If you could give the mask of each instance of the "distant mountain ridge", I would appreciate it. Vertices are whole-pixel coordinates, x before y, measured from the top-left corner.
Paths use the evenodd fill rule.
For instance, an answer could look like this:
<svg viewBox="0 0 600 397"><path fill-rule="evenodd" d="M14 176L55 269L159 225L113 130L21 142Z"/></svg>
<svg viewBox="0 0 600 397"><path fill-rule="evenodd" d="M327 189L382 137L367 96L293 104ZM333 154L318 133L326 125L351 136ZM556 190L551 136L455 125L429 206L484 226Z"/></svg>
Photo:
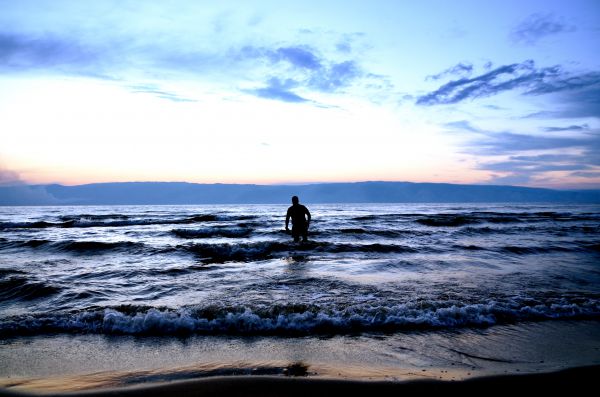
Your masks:
<svg viewBox="0 0 600 397"><path fill-rule="evenodd" d="M32 185L0 186L0 205L125 205L166 204L268 204L289 203L291 195L298 195L303 203L404 203L411 202L420 203L517 202L600 203L600 190L562 191L549 189L508 186L482 185L466 185L439 183L385 182L371 181L348 183L321 183L298 185L209 184L201 184L182 182L135 182L99 183L71 186L55 184L47 185Z"/></svg>

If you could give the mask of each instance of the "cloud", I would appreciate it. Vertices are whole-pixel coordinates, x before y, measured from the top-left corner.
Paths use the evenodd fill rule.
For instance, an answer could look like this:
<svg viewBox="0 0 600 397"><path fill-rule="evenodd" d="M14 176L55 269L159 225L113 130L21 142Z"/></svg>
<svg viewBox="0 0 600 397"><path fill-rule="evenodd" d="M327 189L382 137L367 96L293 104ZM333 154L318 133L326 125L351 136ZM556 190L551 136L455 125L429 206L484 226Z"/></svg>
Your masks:
<svg viewBox="0 0 600 397"><path fill-rule="evenodd" d="M272 64L277 65L283 63L292 67L291 70L283 68L275 71L288 76L278 76L281 78L290 77L292 74L299 83L310 88L329 92L349 84L355 79L364 75L355 60L348 60L336 62L317 55L317 51L307 46L280 47L272 49L261 47L256 47L246 46L241 49L237 57L241 59L251 59L259 61L267 60Z"/></svg>
<svg viewBox="0 0 600 397"><path fill-rule="evenodd" d="M285 81L281 81L277 78L274 77L269 80L267 86L261 88L246 90L244 92L263 98L268 99L277 100L285 102L294 103L307 102L308 100L294 93L294 92L290 90L298 85L295 81L289 79Z"/></svg>
<svg viewBox="0 0 600 397"><path fill-rule="evenodd" d="M574 172L569 175L580 177L587 178L600 178L600 170L598 171L586 171Z"/></svg>
<svg viewBox="0 0 600 397"><path fill-rule="evenodd" d="M275 64L280 63L285 63L297 69L318 70L322 68L321 60L316 51L309 46L304 45L288 46L271 48L265 47L257 47L249 45L242 47L237 54L232 49L234 58L241 60L253 59L258 60L267 60L271 63Z"/></svg>
<svg viewBox="0 0 600 397"><path fill-rule="evenodd" d="M592 96L596 94L600 84L600 72L591 72L572 76L567 73L562 71L557 65L556 67L542 69L542 78L532 82L526 94L533 95L539 95L567 91L585 89L596 86L596 89L590 93L586 91L580 91L585 95L591 94ZM547 73L544 71L551 71L554 73Z"/></svg>
<svg viewBox="0 0 600 397"><path fill-rule="evenodd" d="M19 177L18 173L15 172L11 170L5 169L1 169L0 167L0 186L8 186L17 185L22 183Z"/></svg>
<svg viewBox="0 0 600 397"><path fill-rule="evenodd" d="M600 82L590 82L591 86L584 89L558 92L553 99L555 104L555 110L548 110L535 112L522 117L524 119L576 119L593 117L600 118Z"/></svg>
<svg viewBox="0 0 600 397"><path fill-rule="evenodd" d="M313 70L320 70L322 67L320 59L308 48L296 47L282 47L268 53L268 56L275 62L282 61L286 61L295 67Z"/></svg>
<svg viewBox="0 0 600 397"><path fill-rule="evenodd" d="M37 205L60 204L60 200L47 192L45 186L29 186L20 178L19 173L1 166L0 167L0 205Z"/></svg>
<svg viewBox="0 0 600 397"><path fill-rule="evenodd" d="M536 68L534 61L528 60L521 63L500 66L488 72L472 78L463 78L446 83L433 92L418 97L416 104L427 106L445 104L455 104L470 99L492 96L509 90L521 89L524 95L538 95L554 93L561 93L572 96L567 102L574 103L586 102L595 108L600 108L600 100L597 95L600 89L600 72L590 72L577 75L571 75L558 66Z"/></svg>
<svg viewBox="0 0 600 397"><path fill-rule="evenodd" d="M507 161L496 161L482 163L478 165L477 169L503 173L500 175L494 173L488 183L509 184L515 184L520 183L525 184L533 180L543 177L545 173L558 171L567 172L571 175L586 178L594 178L600 176L600 170L595 169L593 165L587 163L579 156L544 155L548 157L537 156L542 160L536 162L536 156L511 156Z"/></svg>
<svg viewBox="0 0 600 397"><path fill-rule="evenodd" d="M481 170L491 171L494 173L489 183L511 184L520 183L525 184L545 177L545 173L560 171L572 174L579 173L579 177L593 178L584 173L600 171L600 134L582 126L575 126L585 131L577 136L560 137L554 136L538 136L505 132L491 132L479 131L477 139L469 143L466 148L468 153L475 154L480 159L477 168ZM580 131L571 127L560 130ZM499 161L497 156L508 156Z"/></svg>
<svg viewBox="0 0 600 397"><path fill-rule="evenodd" d="M347 86L362 75L362 73L357 65L354 61L346 61L339 63L335 63L313 75L311 77L308 81L308 86L323 92L333 92L340 88Z"/></svg>
<svg viewBox="0 0 600 397"><path fill-rule="evenodd" d="M548 132L552 132L573 131L581 131L588 130L589 128L588 124L584 124L582 125L573 125L566 127L546 127L545 126L544 131Z"/></svg>
<svg viewBox="0 0 600 397"><path fill-rule="evenodd" d="M508 172L520 172L535 173L551 171L563 171L586 170L590 168L590 166L586 164L576 164L558 163L554 164L544 163L538 163L531 161L508 160L510 161L491 162L480 164L478 168L486 170Z"/></svg>
<svg viewBox="0 0 600 397"><path fill-rule="evenodd" d="M501 66L487 73L469 79L465 78L448 82L436 90L430 93L419 97L416 103L422 105L453 104L469 99L489 96L497 94L503 91L511 90L519 87L528 86L535 82L538 82L548 75L557 73L556 68L549 68L540 70L536 70L533 61L529 60L522 63Z"/></svg>
<svg viewBox="0 0 600 397"><path fill-rule="evenodd" d="M336 44L336 49L340 52L345 53L349 53L352 51L352 47L350 42L346 40L342 41L341 41Z"/></svg>
<svg viewBox="0 0 600 397"><path fill-rule="evenodd" d="M85 46L73 39L67 40L51 36L32 36L0 32L0 68L9 70L48 69L67 68L71 71L83 71L88 67L100 61L97 51L89 46Z"/></svg>
<svg viewBox="0 0 600 397"><path fill-rule="evenodd" d="M458 63L458 64L443 71L435 75L430 75L425 78L425 80L438 80L444 77L451 75L470 75L473 71L473 65L469 63Z"/></svg>
<svg viewBox="0 0 600 397"><path fill-rule="evenodd" d="M528 155L510 156L511 160L530 162L537 163L573 163L580 162L585 164L594 165L600 166L600 157L588 156L584 154L583 155L565 154L543 154L539 155ZM588 148L587 154L592 153Z"/></svg>
<svg viewBox="0 0 600 397"><path fill-rule="evenodd" d="M550 13L548 14L542 14L536 13L529 16L510 31L510 39L515 43L530 45L534 45L541 39L548 36L563 33L576 31L576 27L565 23L563 18L557 17Z"/></svg>
<svg viewBox="0 0 600 397"><path fill-rule="evenodd" d="M516 153L521 151L542 150L549 150L595 146L598 144L598 136L594 135L581 137L563 137L539 136L520 134L509 132L493 132L486 134L485 138L479 140L470 144L472 149L478 154L487 155L499 155Z"/></svg>
<svg viewBox="0 0 600 397"><path fill-rule="evenodd" d="M560 110L553 112L552 116L556 118L586 118L591 117L600 118L600 81L597 80L593 86L584 89L573 91L560 92L557 96L557 103L563 107Z"/></svg>
<svg viewBox="0 0 600 397"><path fill-rule="evenodd" d="M445 127L455 130L473 132L478 133L483 131L473 126L469 121L465 120L459 120L461 121L449 122L444 124Z"/></svg>
<svg viewBox="0 0 600 397"><path fill-rule="evenodd" d="M0 33L0 70L12 72L36 70L63 75L73 75L112 80L120 84L133 83L138 86L133 92L151 94L160 98L178 102L187 102L193 100L162 89L158 86L147 82L172 78L196 80L210 77L212 81L226 81L228 86L241 84L248 79L263 82L265 87L244 91L260 97L275 99L287 102L302 102L307 101L281 82L295 81L297 86L309 91L333 93L351 85L363 78L367 84L376 80L375 75L364 72L352 55L350 44L354 41L354 36L344 35L342 37L348 48L343 54L336 50L329 57L310 45L298 43L288 45L258 46L248 45L216 48L212 51L205 48L201 49L173 42L171 37L155 41L148 37L122 37L117 40L112 40L105 36L98 38L73 35L65 36L10 33ZM339 42L339 35L331 40Z"/></svg>
<svg viewBox="0 0 600 397"><path fill-rule="evenodd" d="M163 99L166 99L175 102L197 102L196 100L183 97L172 92L166 91L161 89L155 85L151 84L147 84L143 85L135 85L130 87L133 93L151 94Z"/></svg>
<svg viewBox="0 0 600 397"><path fill-rule="evenodd" d="M234 57L242 61L251 61L257 64L266 63L270 66L265 88L243 91L261 97L281 100L287 102L299 102L307 101L290 90L290 88L301 88L307 91L334 93L357 82L361 79L369 83L375 80L385 80L385 77L364 73L355 60L350 59L339 61L335 61L320 55L318 51L307 46L292 46L272 48L245 46Z"/></svg>
<svg viewBox="0 0 600 397"><path fill-rule="evenodd" d="M139 66L143 63L159 65L163 54L159 51L154 52L150 49L142 50L138 48L137 53L128 48L118 44L100 46L89 43L85 44L78 42L76 38L63 39L51 36L28 36L24 35L0 33L0 70L11 71L25 71L38 70L50 73L90 77L96 79L111 80L122 84L127 69L136 69L147 70ZM195 101L161 89L156 84L139 84L127 87L135 93L151 94L161 98L176 102L190 102ZM142 74L134 78L143 80L147 77Z"/></svg>

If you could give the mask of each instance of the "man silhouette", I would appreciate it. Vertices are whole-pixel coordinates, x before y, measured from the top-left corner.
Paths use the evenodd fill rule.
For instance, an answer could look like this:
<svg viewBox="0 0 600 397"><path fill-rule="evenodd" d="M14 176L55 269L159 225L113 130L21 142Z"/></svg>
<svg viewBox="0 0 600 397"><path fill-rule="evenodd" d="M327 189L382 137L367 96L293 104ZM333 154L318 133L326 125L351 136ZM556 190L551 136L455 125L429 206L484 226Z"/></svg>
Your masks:
<svg viewBox="0 0 600 397"><path fill-rule="evenodd" d="M308 228L311 220L311 215L307 208L303 205L299 204L299 200L297 196L292 196L292 206L288 208L286 216L285 225L286 231L289 231L289 226L288 228L290 216L292 220L292 235L295 242L299 242L300 237L302 235L303 241L307 241Z"/></svg>

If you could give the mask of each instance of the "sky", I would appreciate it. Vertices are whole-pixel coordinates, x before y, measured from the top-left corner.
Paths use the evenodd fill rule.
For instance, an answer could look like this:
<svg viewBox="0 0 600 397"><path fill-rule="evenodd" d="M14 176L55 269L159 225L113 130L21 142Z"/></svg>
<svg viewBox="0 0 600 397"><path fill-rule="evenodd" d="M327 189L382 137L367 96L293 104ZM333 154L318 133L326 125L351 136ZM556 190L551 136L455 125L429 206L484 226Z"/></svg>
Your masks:
<svg viewBox="0 0 600 397"><path fill-rule="evenodd" d="M408 1L120 1L0 0L0 184L73 184L128 181L182 181L204 183L251 183L262 184L363 181L371 180L509 185L571 189L600 188L600 0Z"/></svg>

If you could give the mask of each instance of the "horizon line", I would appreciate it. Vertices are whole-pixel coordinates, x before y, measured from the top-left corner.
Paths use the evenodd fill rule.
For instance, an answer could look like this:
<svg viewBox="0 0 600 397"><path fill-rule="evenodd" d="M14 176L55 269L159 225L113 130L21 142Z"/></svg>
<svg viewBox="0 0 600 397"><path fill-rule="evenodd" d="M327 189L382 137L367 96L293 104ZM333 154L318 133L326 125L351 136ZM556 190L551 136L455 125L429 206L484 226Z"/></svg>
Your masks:
<svg viewBox="0 0 600 397"><path fill-rule="evenodd" d="M172 184L207 185L217 185L260 186L304 186L336 184L383 183L423 184L440 185L471 186L492 187L508 187L562 191L595 191L600 190L600 187L592 188L563 187L559 188L555 187L528 186L522 185L508 185L477 183L430 182L399 181L389 180L371 180L349 181L328 181L306 182L288 182L266 183L217 182L200 182L178 181L140 180L134 180L132 181L119 181L95 182L72 184L66 184L58 182L48 183L28 183L24 181L16 181L13 183L8 183L0 184L0 187L11 187L26 186L31 187L59 185L57 186L71 187L91 185L114 184L131 184L156 183Z"/></svg>

